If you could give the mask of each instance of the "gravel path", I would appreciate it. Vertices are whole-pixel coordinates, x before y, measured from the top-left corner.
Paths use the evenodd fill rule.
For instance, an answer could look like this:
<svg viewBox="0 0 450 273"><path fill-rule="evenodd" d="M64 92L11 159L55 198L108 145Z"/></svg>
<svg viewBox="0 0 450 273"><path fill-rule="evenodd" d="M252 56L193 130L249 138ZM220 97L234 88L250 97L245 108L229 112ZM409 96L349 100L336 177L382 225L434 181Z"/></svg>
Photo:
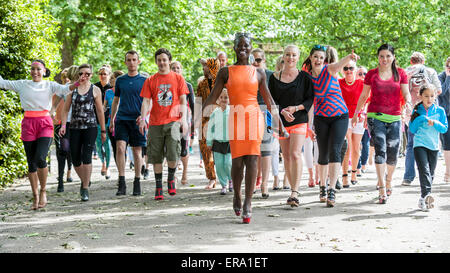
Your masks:
<svg viewBox="0 0 450 273"><path fill-rule="evenodd" d="M48 204L46 208L31 212L31 192L28 180L24 179L0 192L0 253L75 252L285 252L450 252L450 183L443 183L444 161L439 159L433 192L436 201L434 209L429 212L421 212L417 206L420 190L418 177L410 187L401 186L404 166L404 157L399 160L393 183L393 194L386 205L377 205L376 177L374 166L369 166L368 172L361 177L359 184L337 192L336 208L328 208L318 201L318 187L308 188L305 181L307 175L305 169L300 190L300 207L293 209L284 205L290 191L270 191L270 199L261 199L261 192L254 195L252 224L248 225L241 224L242 220L234 215L232 208L232 194L219 196L220 189L208 191L203 189L207 183L203 169L198 167L199 159L197 141L195 141L194 152L189 161L189 186L178 185L177 196L170 197L164 184L165 201L154 201L154 180L152 168L150 179L143 182L143 196L131 197L133 173L127 166L127 196L115 197L117 174L113 166L111 180L105 180L100 174L100 160L94 160L94 173L90 190L90 201L81 203L79 195L80 180L73 174L74 182L65 184L65 193L56 193L56 160L53 155L52 170L48 184ZM181 170L176 174L181 177ZM272 176L269 181L271 189Z"/></svg>

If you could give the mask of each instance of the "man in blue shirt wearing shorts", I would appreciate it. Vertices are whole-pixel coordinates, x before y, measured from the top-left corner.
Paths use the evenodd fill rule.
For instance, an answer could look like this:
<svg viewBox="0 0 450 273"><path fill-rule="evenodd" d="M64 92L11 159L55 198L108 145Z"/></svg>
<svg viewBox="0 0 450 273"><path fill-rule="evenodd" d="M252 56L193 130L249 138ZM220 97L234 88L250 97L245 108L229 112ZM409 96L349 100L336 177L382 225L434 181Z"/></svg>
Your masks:
<svg viewBox="0 0 450 273"><path fill-rule="evenodd" d="M126 195L125 170L125 156L127 143L132 147L135 164L135 177L133 185L133 196L141 195L140 180L142 160L142 147L146 147L146 137L139 132L139 128L136 122L140 117L141 107L143 99L140 95L142 87L146 78L137 71L140 63L139 56L135 50L129 50L125 56L125 64L129 72L117 78L115 86L115 95L111 109L111 113L110 130L113 131L116 141L116 157L119 174L118 189L116 195Z"/></svg>

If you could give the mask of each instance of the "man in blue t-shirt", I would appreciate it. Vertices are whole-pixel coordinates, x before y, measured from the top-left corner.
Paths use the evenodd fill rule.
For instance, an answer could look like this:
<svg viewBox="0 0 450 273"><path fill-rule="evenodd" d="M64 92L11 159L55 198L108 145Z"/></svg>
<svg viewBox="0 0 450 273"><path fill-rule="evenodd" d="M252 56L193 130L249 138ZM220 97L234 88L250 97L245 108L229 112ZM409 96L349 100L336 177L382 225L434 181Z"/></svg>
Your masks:
<svg viewBox="0 0 450 273"><path fill-rule="evenodd" d="M135 167L135 177L133 187L133 195L137 196L141 194L140 181L142 158L142 147L146 147L146 139L145 135L140 134L137 120L141 118L140 113L143 99L140 95L142 87L146 78L137 72L140 62L137 51L131 50L125 54L125 64L128 70L128 73L117 78L115 86L115 96L112 104L111 111L110 129L114 134L116 141L116 158L119 174L119 179L117 195L126 195L125 170L125 157L127 142L132 148Z"/></svg>

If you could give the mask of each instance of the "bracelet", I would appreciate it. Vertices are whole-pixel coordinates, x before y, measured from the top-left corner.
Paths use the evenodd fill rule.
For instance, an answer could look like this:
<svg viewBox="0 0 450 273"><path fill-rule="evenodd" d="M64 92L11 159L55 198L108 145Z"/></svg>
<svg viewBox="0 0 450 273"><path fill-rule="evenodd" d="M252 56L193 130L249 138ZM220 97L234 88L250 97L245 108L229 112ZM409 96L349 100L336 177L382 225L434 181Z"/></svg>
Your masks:
<svg viewBox="0 0 450 273"><path fill-rule="evenodd" d="M80 83L78 81L74 83L75 88L76 87L80 86Z"/></svg>
<svg viewBox="0 0 450 273"><path fill-rule="evenodd" d="M106 130L101 130L101 133L106 133Z"/></svg>
<svg viewBox="0 0 450 273"><path fill-rule="evenodd" d="M64 125L61 125L61 128L66 128L66 124L62 124Z"/></svg>

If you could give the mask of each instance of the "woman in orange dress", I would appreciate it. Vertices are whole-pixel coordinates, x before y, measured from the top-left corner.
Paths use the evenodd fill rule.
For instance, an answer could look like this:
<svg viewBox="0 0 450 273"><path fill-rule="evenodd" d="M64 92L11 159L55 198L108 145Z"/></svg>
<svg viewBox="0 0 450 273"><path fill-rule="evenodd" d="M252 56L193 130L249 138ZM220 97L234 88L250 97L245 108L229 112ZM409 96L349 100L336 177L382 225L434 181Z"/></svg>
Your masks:
<svg viewBox="0 0 450 273"><path fill-rule="evenodd" d="M251 208L251 201L256 182L257 170L257 159L260 154L260 146L262 139L264 127L264 121L257 100L257 93L259 89L269 110L274 118L275 130L279 126L283 135L288 136L280 121L277 109L268 89L264 70L250 65L249 60L250 53L252 49L251 39L249 33L236 33L233 48L237 57L237 62L231 66L221 68L217 76L213 90L203 105L203 113L210 113L208 107L216 102L225 86L228 91L230 102L229 129L229 137L232 159L232 164L231 175L234 189L233 208L237 216L241 216L241 210L243 209L242 217L244 223L250 223L252 209ZM243 206L241 199L241 184L244 177L244 166L246 170L245 177L245 198Z"/></svg>

